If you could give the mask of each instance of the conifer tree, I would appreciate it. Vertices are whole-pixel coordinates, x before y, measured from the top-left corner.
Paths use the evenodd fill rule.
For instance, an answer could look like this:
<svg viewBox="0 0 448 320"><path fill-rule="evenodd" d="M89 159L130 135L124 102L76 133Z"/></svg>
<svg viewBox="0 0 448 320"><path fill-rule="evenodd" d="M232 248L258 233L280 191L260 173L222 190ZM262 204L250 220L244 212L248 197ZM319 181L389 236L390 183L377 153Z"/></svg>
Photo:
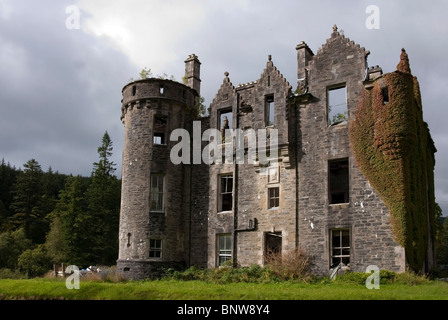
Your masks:
<svg viewBox="0 0 448 320"><path fill-rule="evenodd" d="M48 229L48 225L44 220L44 211L40 206L39 208L42 195L42 182L43 172L40 165L34 158L25 163L24 166L24 170L19 173L15 184L13 187L13 201L11 205L13 215L10 219L15 229L23 228L27 238L33 241L33 243L42 243L45 239L45 235Z"/></svg>
<svg viewBox="0 0 448 320"><path fill-rule="evenodd" d="M90 235L86 232L91 222L88 215L86 202L84 197L86 189L81 176L74 177L70 175L66 180L65 188L61 191L54 211L50 214L51 220L51 227L46 239L46 248L54 263L61 263L63 262L83 266L90 263L89 251L91 240Z"/></svg>
<svg viewBox="0 0 448 320"><path fill-rule="evenodd" d="M12 197L13 195L11 191L12 187L15 183L18 172L15 167L11 167L11 166L8 162L7 164L3 158L0 164L0 232L12 230L8 220L11 214L9 209L12 202Z"/></svg>
<svg viewBox="0 0 448 320"><path fill-rule="evenodd" d="M92 236L91 250L93 262L97 264L104 264L108 265L115 264L118 253L118 232L120 201L120 184L118 179L114 174L115 170L115 163L110 160L113 148L113 144L109 135L106 131L102 139L102 144L98 149L99 161L94 163L94 169L92 173L92 180L87 192L89 217L92 221L91 227L89 232Z"/></svg>

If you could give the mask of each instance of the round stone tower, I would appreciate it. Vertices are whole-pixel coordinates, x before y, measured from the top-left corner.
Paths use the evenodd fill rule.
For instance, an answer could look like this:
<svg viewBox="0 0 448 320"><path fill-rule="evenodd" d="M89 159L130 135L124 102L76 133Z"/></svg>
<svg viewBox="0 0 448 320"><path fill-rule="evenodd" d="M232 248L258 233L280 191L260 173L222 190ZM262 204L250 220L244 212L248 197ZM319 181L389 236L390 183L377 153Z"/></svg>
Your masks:
<svg viewBox="0 0 448 320"><path fill-rule="evenodd" d="M187 183L183 165L175 165L170 160L170 149L179 142L170 140L170 133L175 129L183 128L189 130L196 115L195 110L196 102L199 95L198 88L193 88L193 84L198 85L198 77L190 73L195 72L199 76L199 60L192 54L186 62L186 77L188 86L174 81L152 78L139 80L126 84L123 89L122 110L121 119L124 125L124 140L122 168L122 184L119 241L119 252L116 269L129 279L142 279L157 276L161 269L183 267L188 258L189 223L184 196L184 188Z"/></svg>

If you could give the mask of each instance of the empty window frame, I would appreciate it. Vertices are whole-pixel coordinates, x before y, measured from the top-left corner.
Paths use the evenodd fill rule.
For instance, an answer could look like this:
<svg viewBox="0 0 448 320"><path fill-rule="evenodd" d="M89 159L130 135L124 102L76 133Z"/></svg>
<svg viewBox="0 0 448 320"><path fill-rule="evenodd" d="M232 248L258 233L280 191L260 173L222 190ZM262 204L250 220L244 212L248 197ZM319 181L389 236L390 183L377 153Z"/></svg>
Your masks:
<svg viewBox="0 0 448 320"><path fill-rule="evenodd" d="M279 187L270 187L272 188L268 188L268 209L278 208L279 206L280 199L279 194Z"/></svg>
<svg viewBox="0 0 448 320"><path fill-rule="evenodd" d="M387 86L383 88L382 87L381 92L383 100L383 105L387 105L389 102L389 95L388 88Z"/></svg>
<svg viewBox="0 0 448 320"><path fill-rule="evenodd" d="M347 120L347 104L346 89L345 85L340 85L340 86L328 88L327 93L328 121L329 125L335 125L342 122Z"/></svg>
<svg viewBox="0 0 448 320"><path fill-rule="evenodd" d="M231 211L233 207L233 175L220 175L218 180L219 186L218 208L218 212L227 211Z"/></svg>
<svg viewBox="0 0 448 320"><path fill-rule="evenodd" d="M220 110L218 112L218 127L221 133L222 143L231 142L227 140L232 140L231 135L231 131L227 131L227 133L226 134L226 130L232 130L232 124L233 116L231 107L226 109ZM226 139L226 135L227 135L227 139Z"/></svg>
<svg viewBox="0 0 448 320"><path fill-rule="evenodd" d="M151 174L151 179L150 204L150 211L161 212L163 211L164 193L164 175L162 174Z"/></svg>
<svg viewBox="0 0 448 320"><path fill-rule="evenodd" d="M265 263L269 263L271 259L276 259L280 254L281 256L282 248L282 233L280 232L266 232L264 242L265 240L264 251Z"/></svg>
<svg viewBox="0 0 448 320"><path fill-rule="evenodd" d="M328 176L329 198L329 204L349 203L349 163L348 159L339 159L337 160L330 160L328 163L328 167L329 171Z"/></svg>
<svg viewBox="0 0 448 320"><path fill-rule="evenodd" d="M152 258L161 258L162 256L162 240L160 239L150 239L149 253L149 257Z"/></svg>
<svg viewBox="0 0 448 320"><path fill-rule="evenodd" d="M230 234L219 234L217 237L217 256L216 258L217 262L217 266L220 266L227 261L232 259L232 239Z"/></svg>
<svg viewBox="0 0 448 320"><path fill-rule="evenodd" d="M166 133L167 129L168 117L165 115L156 115L158 114L154 115L154 127L153 144L166 144Z"/></svg>
<svg viewBox="0 0 448 320"><path fill-rule="evenodd" d="M265 97L265 116L266 126L270 126L274 125L275 114L275 110L274 95L268 95L266 96Z"/></svg>
<svg viewBox="0 0 448 320"><path fill-rule="evenodd" d="M330 251L331 253L330 268L334 268L341 264L341 267L349 266L350 260L350 253L351 249L350 240L350 233L349 229L331 229L330 232L330 246L331 244Z"/></svg>

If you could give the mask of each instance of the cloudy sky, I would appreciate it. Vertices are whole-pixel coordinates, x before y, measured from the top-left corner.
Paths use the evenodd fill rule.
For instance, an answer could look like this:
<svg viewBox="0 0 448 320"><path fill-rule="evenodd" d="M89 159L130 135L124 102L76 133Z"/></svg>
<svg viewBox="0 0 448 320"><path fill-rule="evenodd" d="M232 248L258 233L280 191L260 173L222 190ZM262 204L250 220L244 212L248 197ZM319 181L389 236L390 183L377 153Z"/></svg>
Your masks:
<svg viewBox="0 0 448 320"><path fill-rule="evenodd" d="M448 1L369 1L233 0L10 0L0 0L0 157L18 167L33 157L47 170L50 166L61 173L89 175L98 156L97 149L106 130L114 142L113 160L117 165L117 174L121 169L121 157L123 138L123 128L120 120L121 90L130 78L138 78L139 70L148 66L155 75L165 73L181 80L184 73L184 60L191 53L197 54L201 62L202 94L208 107L216 93L227 70L234 85L258 79L265 66L270 53L275 64L292 86L296 87L296 45L304 40L315 53L330 35L334 24L349 38L370 51L369 65L380 65L384 72L394 72L402 47L408 52L413 74L417 76L421 86L425 120L429 126L438 151L436 155L436 201L448 212L448 25L446 21ZM366 10L369 5L376 5L379 19L371 21L373 12ZM379 28L367 28L366 21L372 25Z"/></svg>

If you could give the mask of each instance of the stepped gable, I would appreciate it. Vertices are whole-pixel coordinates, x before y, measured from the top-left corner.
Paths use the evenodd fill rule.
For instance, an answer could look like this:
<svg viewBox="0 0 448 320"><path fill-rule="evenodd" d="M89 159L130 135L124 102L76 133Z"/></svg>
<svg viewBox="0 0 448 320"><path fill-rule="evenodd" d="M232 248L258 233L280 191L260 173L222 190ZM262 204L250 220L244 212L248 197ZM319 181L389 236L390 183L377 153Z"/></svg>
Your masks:
<svg viewBox="0 0 448 320"><path fill-rule="evenodd" d="M224 73L225 77L224 80L211 104L212 105L214 105L218 103L223 100L223 96L227 94L227 95L230 94L234 95L236 92L235 88L231 82L229 78L229 74L227 71Z"/></svg>
<svg viewBox="0 0 448 320"><path fill-rule="evenodd" d="M357 50L362 51L366 56L370 54L370 51L368 50L346 37L338 31L338 28L335 24L333 27L333 31L330 37L326 41L326 43L321 46L318 50L316 54L313 58L310 63L313 64L317 62L321 57L326 55L327 53L331 53L334 49L338 48L341 44L345 44L346 47L350 47Z"/></svg>
<svg viewBox="0 0 448 320"><path fill-rule="evenodd" d="M260 86L267 86L268 84L268 77L273 76L278 79L284 82L284 83L290 90L292 87L283 75L277 68L274 64L272 60L272 55L268 55L268 60L266 64L266 68L265 68L260 76L259 80L256 81L256 84ZM269 79L272 80L276 80L274 79Z"/></svg>

